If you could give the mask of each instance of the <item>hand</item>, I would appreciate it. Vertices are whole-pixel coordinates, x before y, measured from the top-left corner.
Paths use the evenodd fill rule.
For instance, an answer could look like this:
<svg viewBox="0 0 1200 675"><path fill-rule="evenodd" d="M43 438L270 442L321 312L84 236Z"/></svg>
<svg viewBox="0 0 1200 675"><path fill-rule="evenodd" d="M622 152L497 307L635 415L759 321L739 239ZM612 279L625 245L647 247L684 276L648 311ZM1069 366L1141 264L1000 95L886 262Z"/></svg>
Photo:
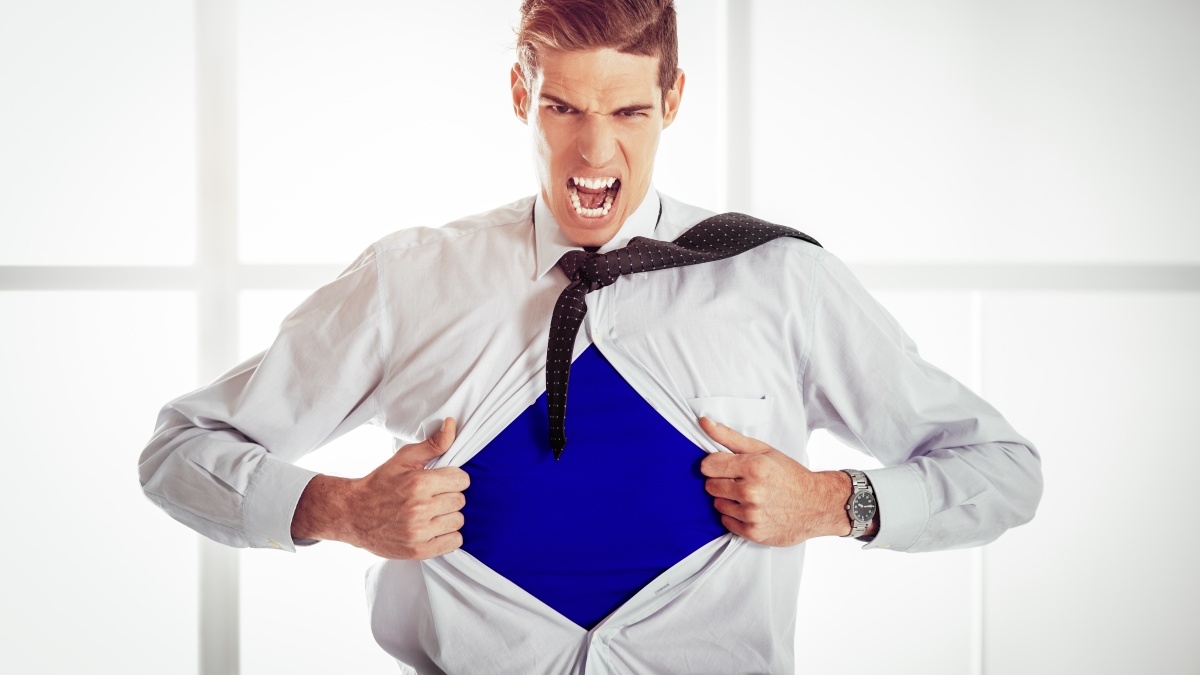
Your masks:
<svg viewBox="0 0 1200 675"><path fill-rule="evenodd" d="M461 468L453 467L425 470L425 464L448 451L455 437L456 425L453 418L447 418L439 431L425 441L401 447L393 456L365 477L351 480L320 476L315 477L301 497L293 522L293 536L341 540L386 558L405 559L423 559L442 555L462 546L461 528L464 522L461 510L466 503L462 492L469 486L469 477Z"/></svg>
<svg viewBox="0 0 1200 675"><path fill-rule="evenodd" d="M722 515L722 522L728 530L756 543L772 546L790 546L817 536L848 534L851 526L844 507L852 490L849 477L841 471L813 472L787 455L758 440L744 436L703 416L699 424L709 436L733 452L709 454L701 463L701 471L706 477L706 491L714 497L714 506Z"/></svg>

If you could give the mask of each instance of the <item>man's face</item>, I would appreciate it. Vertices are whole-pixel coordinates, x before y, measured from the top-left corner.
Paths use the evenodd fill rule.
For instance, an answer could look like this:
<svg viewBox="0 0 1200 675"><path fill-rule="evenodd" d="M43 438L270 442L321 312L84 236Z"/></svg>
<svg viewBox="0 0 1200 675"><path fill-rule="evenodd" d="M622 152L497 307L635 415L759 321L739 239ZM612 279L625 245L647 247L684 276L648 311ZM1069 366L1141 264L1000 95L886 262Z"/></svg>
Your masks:
<svg viewBox="0 0 1200 675"><path fill-rule="evenodd" d="M565 235L578 246L601 246L609 241L641 203L650 184L660 132L675 119L684 82L681 70L665 98L658 84L658 58L603 50L575 52L547 51L539 53L540 68L527 87L515 65L512 72L512 90L515 113L532 128L535 166L543 197Z"/></svg>

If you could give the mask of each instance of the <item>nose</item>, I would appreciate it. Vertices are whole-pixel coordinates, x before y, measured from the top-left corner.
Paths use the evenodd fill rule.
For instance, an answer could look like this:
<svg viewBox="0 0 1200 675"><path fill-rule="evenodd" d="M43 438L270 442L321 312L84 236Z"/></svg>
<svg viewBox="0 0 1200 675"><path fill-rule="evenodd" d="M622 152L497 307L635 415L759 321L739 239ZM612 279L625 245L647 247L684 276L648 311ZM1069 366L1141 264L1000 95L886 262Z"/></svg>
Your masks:
<svg viewBox="0 0 1200 675"><path fill-rule="evenodd" d="M578 149L580 154L589 165L595 167L601 167L609 163L615 154L616 148L616 136L608 121L599 115L587 115L582 125L578 139Z"/></svg>

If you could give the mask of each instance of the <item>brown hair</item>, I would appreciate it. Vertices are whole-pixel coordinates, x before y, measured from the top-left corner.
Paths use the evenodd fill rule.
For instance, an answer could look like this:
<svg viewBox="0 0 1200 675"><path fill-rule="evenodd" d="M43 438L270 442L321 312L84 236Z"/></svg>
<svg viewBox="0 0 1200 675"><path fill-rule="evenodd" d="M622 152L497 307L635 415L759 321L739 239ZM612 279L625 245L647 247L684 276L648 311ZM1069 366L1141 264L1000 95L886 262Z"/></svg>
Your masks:
<svg viewBox="0 0 1200 675"><path fill-rule="evenodd" d="M516 47L518 61L527 87L532 85L532 78L538 66L538 52L542 49L569 51L582 51L611 48L624 53L659 57L659 85L664 97L675 82L678 59L676 16L672 0L523 0Z"/></svg>

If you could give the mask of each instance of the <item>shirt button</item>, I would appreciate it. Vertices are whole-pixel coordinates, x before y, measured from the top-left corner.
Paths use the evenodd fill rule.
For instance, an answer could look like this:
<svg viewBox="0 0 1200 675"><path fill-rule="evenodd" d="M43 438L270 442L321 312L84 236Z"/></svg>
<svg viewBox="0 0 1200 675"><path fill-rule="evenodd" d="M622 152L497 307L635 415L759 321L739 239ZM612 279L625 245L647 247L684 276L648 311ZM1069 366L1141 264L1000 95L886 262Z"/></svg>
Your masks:
<svg viewBox="0 0 1200 675"><path fill-rule="evenodd" d="M280 549L281 545L277 542L273 540L268 540L267 544L271 548L276 549Z"/></svg>

